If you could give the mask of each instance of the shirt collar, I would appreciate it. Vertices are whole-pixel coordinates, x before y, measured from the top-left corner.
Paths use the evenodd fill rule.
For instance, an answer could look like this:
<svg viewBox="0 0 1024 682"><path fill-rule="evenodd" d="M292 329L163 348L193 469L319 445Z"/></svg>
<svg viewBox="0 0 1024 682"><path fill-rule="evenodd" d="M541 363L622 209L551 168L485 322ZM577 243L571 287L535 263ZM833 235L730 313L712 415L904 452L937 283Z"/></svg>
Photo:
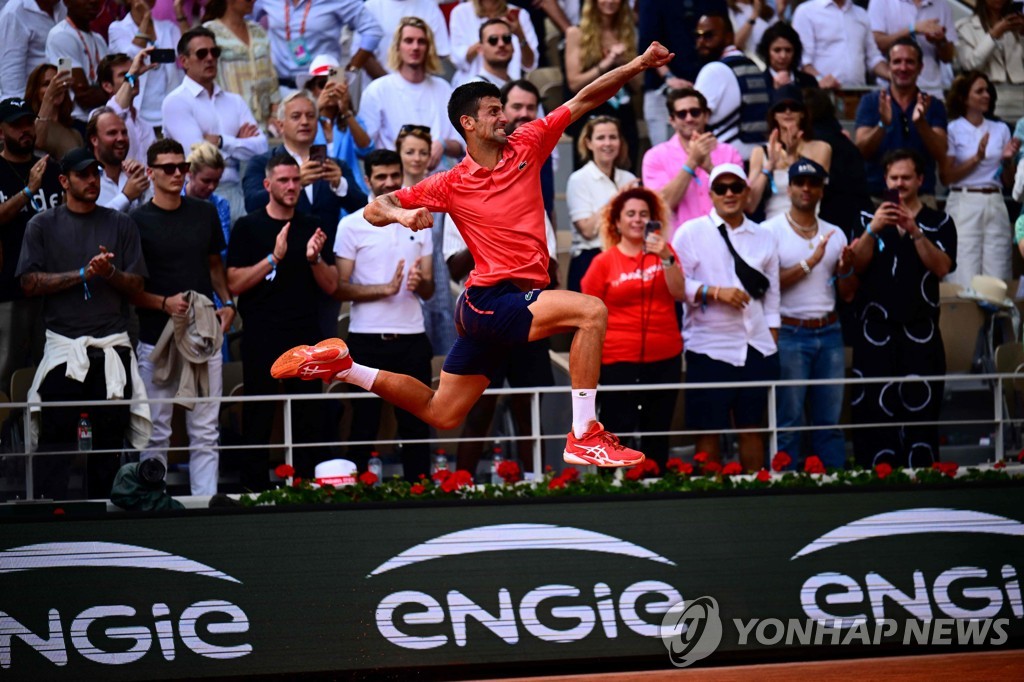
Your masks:
<svg viewBox="0 0 1024 682"><path fill-rule="evenodd" d="M470 174L476 176L481 176L488 173L492 173L504 165L511 156L516 152L512 147L511 142L507 142L502 151L501 157L494 169L487 169L478 163L467 153L461 163L464 164Z"/></svg>
<svg viewBox="0 0 1024 682"><path fill-rule="evenodd" d="M736 228L731 228L717 212L716 209L712 208L708 216L712 223L716 229L721 225L725 224L730 234L738 232L742 232L753 233L754 224L749 218L745 217L741 225Z"/></svg>
<svg viewBox="0 0 1024 682"><path fill-rule="evenodd" d="M192 79L187 75L184 75L182 83L185 88L193 97L197 97L202 93L207 92L205 88L197 82ZM215 81L213 91L212 98L216 97L220 94L221 90L218 84Z"/></svg>

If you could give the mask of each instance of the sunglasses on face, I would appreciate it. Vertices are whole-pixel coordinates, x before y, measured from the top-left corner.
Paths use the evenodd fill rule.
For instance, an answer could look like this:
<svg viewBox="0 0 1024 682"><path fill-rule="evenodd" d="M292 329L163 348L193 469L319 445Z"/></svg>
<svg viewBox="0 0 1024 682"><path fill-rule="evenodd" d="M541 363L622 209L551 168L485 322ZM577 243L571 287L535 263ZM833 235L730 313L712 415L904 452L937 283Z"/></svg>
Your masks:
<svg viewBox="0 0 1024 682"><path fill-rule="evenodd" d="M196 50L193 54L194 57L200 60L205 60L210 54L216 59L220 57L222 52L221 48L218 45L211 48L201 48Z"/></svg>
<svg viewBox="0 0 1024 682"><path fill-rule="evenodd" d="M715 31L696 31L695 36L697 40L710 40L714 39L717 34Z"/></svg>
<svg viewBox="0 0 1024 682"><path fill-rule="evenodd" d="M776 106L775 109L776 113L783 112L801 112L802 110L800 106L794 102L783 102Z"/></svg>
<svg viewBox="0 0 1024 682"><path fill-rule="evenodd" d="M429 127L411 124L405 124L400 129L400 134L405 135L413 133L424 134L429 134L430 131Z"/></svg>
<svg viewBox="0 0 1024 682"><path fill-rule="evenodd" d="M724 196L731 191L734 195L738 195L748 188L745 182L739 181L728 183L717 183L711 187L713 193L719 196Z"/></svg>
<svg viewBox="0 0 1024 682"><path fill-rule="evenodd" d="M490 46L494 46L498 45L499 41L504 44L507 45L511 44L512 40L511 34L506 34L499 36L490 36L485 40Z"/></svg>
<svg viewBox="0 0 1024 682"><path fill-rule="evenodd" d="M679 119L684 120L688 116L695 119L700 117L704 112L703 108L695 107L693 108L686 108L674 111L674 116Z"/></svg>
<svg viewBox="0 0 1024 682"><path fill-rule="evenodd" d="M180 163L175 163L155 164L150 166L150 168L159 170L170 177L175 174L175 171L179 171L183 175L187 173L190 169L190 162L182 162Z"/></svg>

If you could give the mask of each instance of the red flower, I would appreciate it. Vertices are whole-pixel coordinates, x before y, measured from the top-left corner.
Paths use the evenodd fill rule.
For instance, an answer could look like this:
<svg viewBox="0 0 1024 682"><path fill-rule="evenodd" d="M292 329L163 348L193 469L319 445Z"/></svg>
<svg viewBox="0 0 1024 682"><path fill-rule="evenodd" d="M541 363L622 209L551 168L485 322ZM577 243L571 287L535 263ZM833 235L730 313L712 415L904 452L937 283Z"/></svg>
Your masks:
<svg viewBox="0 0 1024 682"><path fill-rule="evenodd" d="M441 483L448 479L453 474L447 469L440 469L432 474L433 480L438 483Z"/></svg>
<svg viewBox="0 0 1024 682"><path fill-rule="evenodd" d="M509 460L505 460L500 463L497 468L497 474L505 484L511 484L521 480L521 471L517 462Z"/></svg>
<svg viewBox="0 0 1024 682"><path fill-rule="evenodd" d="M458 469L455 473L445 478L441 483L441 487L444 492L453 492L460 488L474 485L472 475L467 471Z"/></svg>
<svg viewBox="0 0 1024 682"><path fill-rule="evenodd" d="M626 479L632 481L638 481L644 477L644 468L643 464L638 464L626 470L625 477Z"/></svg>
<svg viewBox="0 0 1024 682"><path fill-rule="evenodd" d="M722 468L722 472L723 476L729 476L736 475L744 473L742 467L738 462L729 462Z"/></svg>
<svg viewBox="0 0 1024 682"><path fill-rule="evenodd" d="M1022 448L1020 452L1018 454L1016 458L1018 462L1024 462L1024 448Z"/></svg>
<svg viewBox="0 0 1024 682"><path fill-rule="evenodd" d="M1006 462L1001 460L996 462L995 461L994 468L997 469L1004 469L1006 466Z"/></svg>
<svg viewBox="0 0 1024 682"><path fill-rule="evenodd" d="M932 468L952 478L956 476L958 469L958 464L954 462L933 462Z"/></svg>
<svg viewBox="0 0 1024 682"><path fill-rule="evenodd" d="M781 472L792 463L792 459L785 451L778 451L772 459L771 464L772 471Z"/></svg>
<svg viewBox="0 0 1024 682"><path fill-rule="evenodd" d="M277 466L274 471L277 477L283 479L291 477L295 475L295 469L290 465L285 463Z"/></svg>
<svg viewBox="0 0 1024 682"><path fill-rule="evenodd" d="M884 479L891 474L893 470L891 465L883 462L875 466L874 470L876 474L879 479Z"/></svg>
<svg viewBox="0 0 1024 682"><path fill-rule="evenodd" d="M567 467L561 472L561 476L565 478L568 481L574 481L578 480L579 476L579 471L574 467Z"/></svg>
<svg viewBox="0 0 1024 682"><path fill-rule="evenodd" d="M675 473L680 473L684 463L680 458L673 457L668 459L666 463L666 470L671 471Z"/></svg>
<svg viewBox="0 0 1024 682"><path fill-rule="evenodd" d="M714 474L722 471L722 466L720 463L713 461L708 461L704 466L702 471L706 475Z"/></svg>
<svg viewBox="0 0 1024 682"><path fill-rule="evenodd" d="M756 480L763 482L768 482L771 480L771 476L769 472L763 468L756 474Z"/></svg>
<svg viewBox="0 0 1024 682"><path fill-rule="evenodd" d="M292 483L293 487L300 487L302 483L303 479L300 477L294 477Z"/></svg>
<svg viewBox="0 0 1024 682"><path fill-rule="evenodd" d="M827 473L823 463L819 457L812 455L807 458L804 463L804 472L811 474L822 474Z"/></svg>
<svg viewBox="0 0 1024 682"><path fill-rule="evenodd" d="M422 495L425 491L425 487L417 482L410 487L410 494L415 496Z"/></svg>
<svg viewBox="0 0 1024 682"><path fill-rule="evenodd" d="M65 515L65 511L62 507L58 507L53 509L52 514L56 516L61 516Z"/></svg>
<svg viewBox="0 0 1024 682"><path fill-rule="evenodd" d="M686 462L682 462L682 463L679 469L680 474L689 476L693 473L694 469L693 464Z"/></svg>
<svg viewBox="0 0 1024 682"><path fill-rule="evenodd" d="M699 452L694 455L693 461L700 464L703 464L708 461L708 454L705 452Z"/></svg>
<svg viewBox="0 0 1024 682"><path fill-rule="evenodd" d="M551 479L548 484L548 488L552 490L564 488L567 484L567 480L562 476L558 476Z"/></svg>
<svg viewBox="0 0 1024 682"><path fill-rule="evenodd" d="M425 480L429 477L424 473L421 473L420 475L419 473L419 479L421 480Z"/></svg>
<svg viewBox="0 0 1024 682"><path fill-rule="evenodd" d="M661 472L659 465L655 460L647 458L642 464L644 473L653 477L659 476Z"/></svg>
<svg viewBox="0 0 1024 682"><path fill-rule="evenodd" d="M358 478L359 482L364 485L370 487L374 486L378 482L378 477L375 473L367 471L360 474Z"/></svg>

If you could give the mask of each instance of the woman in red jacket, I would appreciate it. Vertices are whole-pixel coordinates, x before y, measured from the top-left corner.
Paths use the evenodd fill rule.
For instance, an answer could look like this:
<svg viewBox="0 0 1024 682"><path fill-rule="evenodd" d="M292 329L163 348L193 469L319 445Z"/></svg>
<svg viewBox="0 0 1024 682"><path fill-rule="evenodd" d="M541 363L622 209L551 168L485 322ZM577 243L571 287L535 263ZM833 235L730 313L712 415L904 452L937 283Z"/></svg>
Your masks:
<svg viewBox="0 0 1024 682"><path fill-rule="evenodd" d="M657 231L647 230L649 221L661 223L667 213L659 195L642 186L620 191L606 206L602 226L605 250L595 258L581 283L583 293L602 298L608 309L608 327L602 354L601 385L676 383L680 381L682 342L674 302L683 300L685 292L683 272L671 247ZM605 390L600 396L600 418L605 427L616 433L668 431L674 411L678 392L660 390L638 391ZM662 466L667 459L667 436L648 436L641 439L640 449Z"/></svg>

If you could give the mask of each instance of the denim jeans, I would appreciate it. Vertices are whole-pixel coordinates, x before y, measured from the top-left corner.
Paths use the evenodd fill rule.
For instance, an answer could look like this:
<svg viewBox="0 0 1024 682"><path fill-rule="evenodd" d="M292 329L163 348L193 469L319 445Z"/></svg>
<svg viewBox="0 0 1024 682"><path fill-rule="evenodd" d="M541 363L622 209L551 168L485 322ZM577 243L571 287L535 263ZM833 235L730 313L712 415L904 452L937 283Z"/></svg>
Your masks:
<svg viewBox="0 0 1024 682"><path fill-rule="evenodd" d="M844 375L844 351L840 324L837 322L819 329L811 329L784 325L780 327L778 342L781 380L842 379ZM807 402L807 418L812 426L838 425L844 394L843 385L798 385L779 387L777 398L777 421L780 428L805 426L804 407ZM818 455L826 467L843 468L845 463L845 448L842 433L837 429L810 431L812 451L805 455ZM796 464L801 455L801 443L805 432L779 431L779 449L788 453Z"/></svg>

